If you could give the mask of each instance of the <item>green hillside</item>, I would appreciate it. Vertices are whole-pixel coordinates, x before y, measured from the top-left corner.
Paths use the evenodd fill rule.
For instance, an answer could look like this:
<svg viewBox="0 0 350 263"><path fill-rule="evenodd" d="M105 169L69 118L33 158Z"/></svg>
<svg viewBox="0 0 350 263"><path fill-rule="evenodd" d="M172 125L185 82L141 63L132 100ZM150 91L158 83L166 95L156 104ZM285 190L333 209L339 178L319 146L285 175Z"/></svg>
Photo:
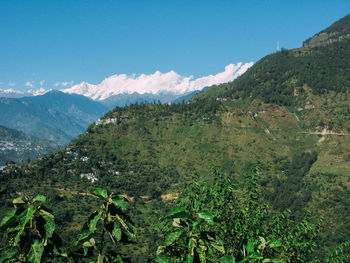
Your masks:
<svg viewBox="0 0 350 263"><path fill-rule="evenodd" d="M118 107L104 116L100 124L93 124L64 150L53 153L27 166L19 166L2 174L0 180L4 197L1 202L1 210L7 209L16 192L22 194L45 193L48 197L48 203L56 216L60 231L68 245L84 220L97 204L87 193L89 188L99 186L125 195L130 201L130 212L140 230L138 243L128 247L135 259L142 261L155 252L158 235L154 228L160 216L164 215L173 205L172 199L191 182L210 181L212 175L208 172L212 162L238 186L243 186L244 178L256 166L260 167L259 189L274 211L283 211L289 208L292 212L292 218L298 221L310 210L314 221L324 217L317 256L324 255L340 243L350 239L350 188L349 181L350 139L348 133L350 129L349 111L350 63L350 41L342 35L331 41L292 50L285 50L265 57L234 82L211 87L196 96L188 103L170 104L135 104L122 108Z"/></svg>

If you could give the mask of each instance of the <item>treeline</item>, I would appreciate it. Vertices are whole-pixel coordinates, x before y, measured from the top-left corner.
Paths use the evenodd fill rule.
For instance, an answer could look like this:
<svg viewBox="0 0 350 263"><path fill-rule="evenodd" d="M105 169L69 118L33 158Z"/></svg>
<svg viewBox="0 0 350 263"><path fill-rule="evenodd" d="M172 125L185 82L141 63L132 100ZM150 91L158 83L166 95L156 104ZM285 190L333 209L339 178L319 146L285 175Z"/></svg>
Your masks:
<svg viewBox="0 0 350 263"><path fill-rule="evenodd" d="M207 98L214 99L218 97L227 97L235 99L242 98L258 98L267 103L272 103L285 106L295 105L296 102L295 91L302 97L304 91L303 86L307 85L314 94L324 94L328 92L333 91L340 93L347 91L350 86L350 65L349 61L350 53L350 40L346 38L340 41L336 41L328 45L323 45L311 47L307 47L291 50L283 50L280 52L269 55L259 61L244 74L232 82L211 87L202 93L197 95L195 98L200 99Z"/></svg>

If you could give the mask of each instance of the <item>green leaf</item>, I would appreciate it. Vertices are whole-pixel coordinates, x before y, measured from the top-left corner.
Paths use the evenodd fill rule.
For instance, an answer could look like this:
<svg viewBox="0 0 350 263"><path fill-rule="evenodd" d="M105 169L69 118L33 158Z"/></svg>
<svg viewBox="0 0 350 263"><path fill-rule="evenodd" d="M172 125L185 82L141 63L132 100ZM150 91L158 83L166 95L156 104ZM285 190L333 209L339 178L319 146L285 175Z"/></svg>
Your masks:
<svg viewBox="0 0 350 263"><path fill-rule="evenodd" d="M250 240L248 240L247 247L247 253L250 254L254 252L254 243Z"/></svg>
<svg viewBox="0 0 350 263"><path fill-rule="evenodd" d="M122 236L122 232L120 228L119 229L119 224L116 222L114 222L114 227L112 232L112 236L117 240L118 243L120 241Z"/></svg>
<svg viewBox="0 0 350 263"><path fill-rule="evenodd" d="M39 210L40 215L44 218L46 223L45 223L44 227L46 232L46 237L48 238L52 237L53 234L55 230L55 227L54 216L50 213L46 211L41 209L42 210Z"/></svg>
<svg viewBox="0 0 350 263"><path fill-rule="evenodd" d="M264 259L263 258L262 263L283 263L283 261L279 259Z"/></svg>
<svg viewBox="0 0 350 263"><path fill-rule="evenodd" d="M178 240L182 233L182 231L176 231L174 232L173 232L167 235L164 243L167 247L168 246L172 244L176 241Z"/></svg>
<svg viewBox="0 0 350 263"><path fill-rule="evenodd" d="M195 221L192 226L192 229L197 229L198 225L199 225L204 221L201 219L199 219Z"/></svg>
<svg viewBox="0 0 350 263"><path fill-rule="evenodd" d="M94 188L96 189L92 189L91 192L93 194L96 196L101 197L107 200L108 198L108 196L107 191L101 188Z"/></svg>
<svg viewBox="0 0 350 263"><path fill-rule="evenodd" d="M93 217L89 222L89 230L92 232L94 232L96 229L98 221L100 220L103 214L103 211L98 211L98 213L94 216Z"/></svg>
<svg viewBox="0 0 350 263"><path fill-rule="evenodd" d="M90 238L89 240L84 242L83 245L84 249L86 247L93 247L95 244L95 239L94 238Z"/></svg>
<svg viewBox="0 0 350 263"><path fill-rule="evenodd" d="M189 213L187 209L180 207L182 208L176 208L169 212L165 217L166 218L189 218Z"/></svg>
<svg viewBox="0 0 350 263"><path fill-rule="evenodd" d="M99 253L98 258L96 263L103 263L104 262L104 258L105 256L100 254Z"/></svg>
<svg viewBox="0 0 350 263"><path fill-rule="evenodd" d="M258 244L258 249L260 250L264 250L266 246L266 242L267 243L265 239L265 238L260 236L259 238L260 242L259 246Z"/></svg>
<svg viewBox="0 0 350 263"><path fill-rule="evenodd" d="M38 195L34 197L32 201L33 202L39 201L40 202L45 202L46 200L46 196L42 195Z"/></svg>
<svg viewBox="0 0 350 263"><path fill-rule="evenodd" d="M181 228L182 227L181 222L179 218L174 218L172 224L173 227L177 228Z"/></svg>
<svg viewBox="0 0 350 263"><path fill-rule="evenodd" d="M14 245L17 246L20 241L20 239L21 235L25 232L24 231L23 229L20 229L17 233L14 239Z"/></svg>
<svg viewBox="0 0 350 263"><path fill-rule="evenodd" d="M226 263L235 263L236 261L234 256L230 255L228 255L221 257L219 260L219 262Z"/></svg>
<svg viewBox="0 0 350 263"><path fill-rule="evenodd" d="M21 198L16 198L11 202L14 204L25 204L25 201Z"/></svg>
<svg viewBox="0 0 350 263"><path fill-rule="evenodd" d="M14 208L5 214L5 215L2 220L0 224L0 231L2 231L9 227L10 226L16 221L16 217L15 215L17 211L17 208Z"/></svg>
<svg viewBox="0 0 350 263"><path fill-rule="evenodd" d="M27 224L30 220L36 211L35 210L33 205L29 205L19 216L18 214L18 218L22 227L23 230Z"/></svg>
<svg viewBox="0 0 350 263"><path fill-rule="evenodd" d="M208 212L203 211L198 213L198 217L206 221L208 224L213 225L214 225L214 221L213 216L212 214Z"/></svg>
<svg viewBox="0 0 350 263"><path fill-rule="evenodd" d="M271 240L268 245L268 247L273 248L281 247L283 246L281 242L278 240Z"/></svg>
<svg viewBox="0 0 350 263"><path fill-rule="evenodd" d="M39 263L41 262L42 254L44 250L44 243L37 240L35 240L31 247L31 248L28 255L28 260L31 262L35 263Z"/></svg>
<svg viewBox="0 0 350 263"><path fill-rule="evenodd" d="M154 262L159 263L170 263L172 262L171 258L169 258L163 255L158 255L154 260Z"/></svg>
<svg viewBox="0 0 350 263"><path fill-rule="evenodd" d="M192 263L194 260L194 256L192 255L187 255L186 259L186 263Z"/></svg>
<svg viewBox="0 0 350 263"><path fill-rule="evenodd" d="M17 256L17 255L20 251L20 249L16 247L9 247L11 246L0 249L0 263L10 262L10 258L11 259Z"/></svg>
<svg viewBox="0 0 350 263"><path fill-rule="evenodd" d="M126 206L125 199L123 198L119 198L121 199L113 200L113 203L118 207L122 209L122 211L125 211L127 207Z"/></svg>
<svg viewBox="0 0 350 263"><path fill-rule="evenodd" d="M249 259L264 259L262 258L264 257L257 252L255 251L249 254Z"/></svg>
<svg viewBox="0 0 350 263"><path fill-rule="evenodd" d="M78 244L79 242L88 238L94 233L92 232L88 229L84 229L78 236L78 237L75 243Z"/></svg>

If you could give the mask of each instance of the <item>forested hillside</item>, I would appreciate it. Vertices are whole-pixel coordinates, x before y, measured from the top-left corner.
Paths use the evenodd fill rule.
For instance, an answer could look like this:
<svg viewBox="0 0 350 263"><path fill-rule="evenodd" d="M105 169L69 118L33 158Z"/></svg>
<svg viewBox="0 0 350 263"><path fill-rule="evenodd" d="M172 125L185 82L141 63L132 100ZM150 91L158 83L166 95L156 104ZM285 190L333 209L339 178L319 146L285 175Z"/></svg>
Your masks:
<svg viewBox="0 0 350 263"><path fill-rule="evenodd" d="M159 234L155 229L160 217L165 215L173 206L173 201L183 189L194 182L210 183L215 175L207 172L213 164L221 170L237 188L234 192L242 195L247 175L258 166L260 171L256 178L258 190L269 204L272 215L290 209L290 218L299 223L310 210L310 220L315 223L323 218L317 250L309 257L322 258L339 244L350 239L350 189L349 181L350 139L348 133L350 129L349 110L350 99L349 86L350 41L342 35L331 41L292 50L286 50L267 56L257 63L234 82L211 87L196 96L189 103L167 104L137 104L115 109L104 116L99 123L91 124L86 131L63 150L51 154L26 166L18 166L1 174L0 181L4 198L1 199L1 212L11 206L10 200L19 195L46 193L49 203L67 247L91 211L97 208L97 202L88 193L88 188L101 187L121 194L130 201L130 214L139 230L137 243L128 246L126 250L137 260L142 261L154 254L159 243Z"/></svg>

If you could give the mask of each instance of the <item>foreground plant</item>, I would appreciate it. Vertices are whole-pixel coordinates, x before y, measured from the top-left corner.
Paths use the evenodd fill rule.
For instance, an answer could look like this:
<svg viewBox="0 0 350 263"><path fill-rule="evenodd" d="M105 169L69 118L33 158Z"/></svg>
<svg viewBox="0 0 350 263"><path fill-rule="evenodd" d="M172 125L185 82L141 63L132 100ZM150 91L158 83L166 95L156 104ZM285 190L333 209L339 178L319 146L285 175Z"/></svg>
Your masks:
<svg viewBox="0 0 350 263"><path fill-rule="evenodd" d="M42 258L46 257L46 258L59 256L66 257L66 255L61 252L60 248L62 244L61 240L55 232L54 216L45 209L41 204L46 201L46 197L42 195L38 195L33 198L17 198L12 201L14 208L9 211L3 218L0 224L0 232L6 231L6 238L8 242L8 246L0 250L0 262L32 262L37 263L41 262Z"/></svg>
<svg viewBox="0 0 350 263"><path fill-rule="evenodd" d="M247 179L242 190L231 182L227 175L220 174L218 170L213 167L212 172L213 183L207 184L193 182L182 194L183 198L177 202L177 208L170 212L164 219L166 222L163 232L165 239L163 245L158 248L158 256L155 262L183 262L186 258L186 262L304 262L308 262L316 244L316 238L319 231L321 220L316 224L312 224L309 215L299 223L295 222L288 218L288 211L273 217L267 205L262 202L259 194L256 177L260 174L257 168ZM206 217L202 216L200 211L205 211Z"/></svg>
<svg viewBox="0 0 350 263"><path fill-rule="evenodd" d="M134 241L136 237L135 235L136 229L130 218L129 218L125 212L126 208L125 198L108 192L101 188L97 188L90 191L93 195L101 199L103 202L99 209L90 215L87 222L84 225L76 241L76 245L81 248L77 252L73 253L72 258L74 258L75 262L87 259L98 263L109 262L124 262L121 254L117 250L118 243L124 243Z"/></svg>

